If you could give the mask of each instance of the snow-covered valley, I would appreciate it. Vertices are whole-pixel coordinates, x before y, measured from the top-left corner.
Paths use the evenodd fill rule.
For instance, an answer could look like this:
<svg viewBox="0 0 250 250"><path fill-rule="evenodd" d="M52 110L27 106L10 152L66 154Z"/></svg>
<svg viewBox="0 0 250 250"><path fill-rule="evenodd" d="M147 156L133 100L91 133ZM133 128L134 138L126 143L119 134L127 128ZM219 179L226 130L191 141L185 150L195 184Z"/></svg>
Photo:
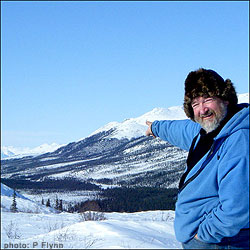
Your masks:
<svg viewBox="0 0 250 250"><path fill-rule="evenodd" d="M16 200L17 206L19 212L14 213L10 211L9 207L11 206L13 191L4 185L1 185L1 249L98 249L173 249L181 249L181 244L176 241L173 228L174 212L170 210L160 211L150 211L131 213L103 213L103 220L84 220L81 214L75 213L57 212L57 211L41 205L36 204L22 195L17 194Z"/></svg>

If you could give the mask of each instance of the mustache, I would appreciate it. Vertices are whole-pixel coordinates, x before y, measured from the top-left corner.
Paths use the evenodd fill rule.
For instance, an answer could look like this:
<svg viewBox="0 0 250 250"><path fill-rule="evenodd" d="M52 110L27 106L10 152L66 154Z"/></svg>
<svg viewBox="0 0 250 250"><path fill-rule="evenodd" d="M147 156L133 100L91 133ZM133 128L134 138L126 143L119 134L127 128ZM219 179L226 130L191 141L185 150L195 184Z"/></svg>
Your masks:
<svg viewBox="0 0 250 250"><path fill-rule="evenodd" d="M215 113L212 111L208 111L204 114L200 114L200 118L203 118L211 115Z"/></svg>

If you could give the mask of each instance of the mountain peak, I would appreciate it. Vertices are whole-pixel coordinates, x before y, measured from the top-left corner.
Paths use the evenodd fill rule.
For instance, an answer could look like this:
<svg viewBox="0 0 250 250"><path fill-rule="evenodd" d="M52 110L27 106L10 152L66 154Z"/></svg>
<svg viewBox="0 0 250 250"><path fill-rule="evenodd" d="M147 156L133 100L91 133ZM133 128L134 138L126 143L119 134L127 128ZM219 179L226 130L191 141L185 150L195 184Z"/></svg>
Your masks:
<svg viewBox="0 0 250 250"><path fill-rule="evenodd" d="M147 120L151 121L158 120L174 120L185 119L186 117L182 107L180 106L173 106L175 107L167 108L162 108L158 107L136 118L131 118L123 120L125 121L119 122L111 122L102 127L95 131L89 136L91 136L98 133L111 130L112 128L113 132L106 138L126 139L130 140L130 139L139 137L145 135L145 132L147 128L146 122Z"/></svg>
<svg viewBox="0 0 250 250"><path fill-rule="evenodd" d="M183 106L173 106L168 108L157 107L146 113L136 118L132 118L126 119L122 122L111 122L93 132L90 136L100 132L107 131L113 129L114 131L106 138L126 139L130 139L139 137L144 135L147 128L146 121L165 120L176 120L187 119L186 115L184 111ZM249 104L249 92L244 94L238 94L239 103L245 102Z"/></svg>

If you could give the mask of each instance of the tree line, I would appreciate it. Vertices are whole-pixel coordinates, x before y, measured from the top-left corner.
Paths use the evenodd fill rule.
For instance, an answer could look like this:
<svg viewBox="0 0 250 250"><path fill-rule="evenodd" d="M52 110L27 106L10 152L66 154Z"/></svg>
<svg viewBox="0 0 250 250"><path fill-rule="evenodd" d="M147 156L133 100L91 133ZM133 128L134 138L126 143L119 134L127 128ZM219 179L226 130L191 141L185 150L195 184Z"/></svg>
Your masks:
<svg viewBox="0 0 250 250"><path fill-rule="evenodd" d="M48 198L46 204L45 202L43 198L42 197L42 202L41 200L42 205L45 205L47 207L52 207L57 210L61 211L65 211L65 209L63 209L63 201L61 198L60 200L57 198L56 197L55 204L54 206L51 205L51 201L50 198Z"/></svg>
<svg viewBox="0 0 250 250"><path fill-rule="evenodd" d="M128 187L122 188L109 188L101 192L99 198L93 200L89 200L82 202L77 203L70 208L68 212L82 212L90 210L94 211L107 212L135 212L153 210L175 210L175 205L178 189L172 188L169 189L165 188L139 187L130 188Z"/></svg>
<svg viewBox="0 0 250 250"><path fill-rule="evenodd" d="M54 179L44 178L43 181L39 181L24 179L13 179L1 178L1 183L2 183L14 189L31 189L35 191L36 190L46 190L54 191L67 190L71 191L78 190L100 190L100 187L94 184L84 181L69 177L67 177L63 179Z"/></svg>
<svg viewBox="0 0 250 250"><path fill-rule="evenodd" d="M178 189L174 188L167 188L145 187L120 187L118 188L110 188L100 191L98 197L94 199L80 202L63 207L63 200L57 197L53 202L53 207L51 203L51 199L48 198L46 202L43 198L41 202L45 206L54 208L59 211L74 212L81 213L87 211L110 212L134 212L154 210L175 210L175 204L178 192ZM13 201L10 210L13 212L17 212L16 193L14 189L13 196Z"/></svg>

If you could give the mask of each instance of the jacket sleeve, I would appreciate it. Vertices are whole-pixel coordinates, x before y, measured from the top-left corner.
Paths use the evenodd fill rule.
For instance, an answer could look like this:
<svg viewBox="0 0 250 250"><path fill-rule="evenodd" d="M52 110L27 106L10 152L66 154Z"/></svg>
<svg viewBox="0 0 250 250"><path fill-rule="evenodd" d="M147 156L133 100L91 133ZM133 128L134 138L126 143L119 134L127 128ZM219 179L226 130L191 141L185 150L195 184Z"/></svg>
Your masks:
<svg viewBox="0 0 250 250"><path fill-rule="evenodd" d="M220 163L218 170L218 185L219 189L218 193L219 197L219 203L206 217L199 226L198 233L198 237L205 242L219 242L224 237L233 237L243 228L249 227L249 130L243 130L233 133L225 142L225 144L221 150Z"/></svg>
<svg viewBox="0 0 250 250"><path fill-rule="evenodd" d="M163 140L167 141L173 145L185 150L189 150L190 147L193 139L196 136L200 129L200 125L190 120L186 119L187 120L170 120L154 121L152 124L151 130L156 137L160 137Z"/></svg>

